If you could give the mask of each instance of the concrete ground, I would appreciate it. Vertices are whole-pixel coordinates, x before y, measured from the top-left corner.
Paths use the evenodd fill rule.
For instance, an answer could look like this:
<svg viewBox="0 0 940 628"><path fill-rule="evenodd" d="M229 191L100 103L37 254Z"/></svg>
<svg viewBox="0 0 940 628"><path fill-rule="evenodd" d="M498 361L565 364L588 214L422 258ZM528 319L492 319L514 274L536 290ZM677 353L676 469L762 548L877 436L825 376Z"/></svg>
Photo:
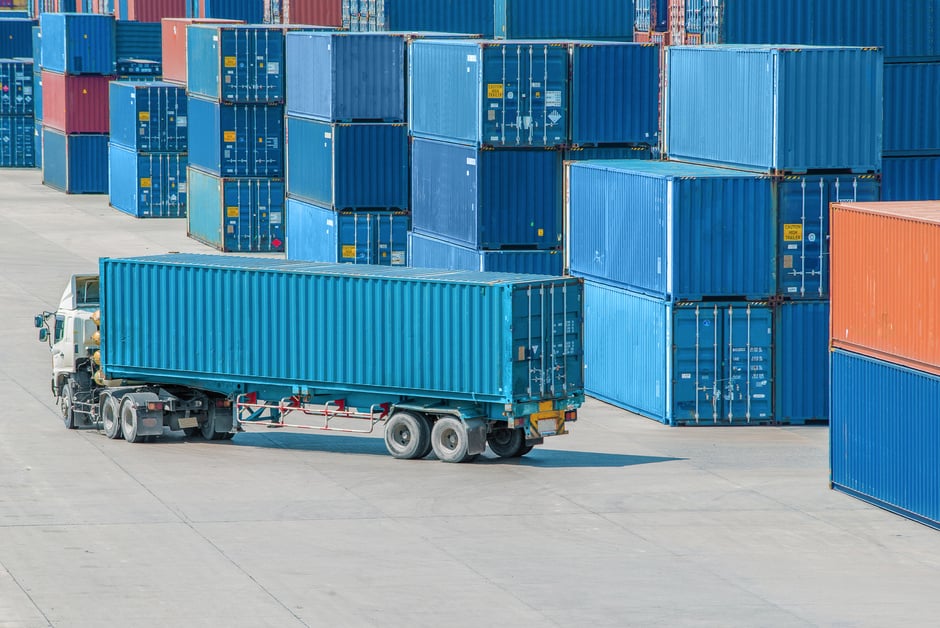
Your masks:
<svg viewBox="0 0 940 628"><path fill-rule="evenodd" d="M185 220L139 221L108 208L106 197L69 197L41 186L39 171L0 170L0 315L6 327L0 368L0 541L0 627L351 626L933 626L940 615L940 533L829 490L826 427L670 428L590 400L568 436L552 438L524 459L509 462L488 457L468 465L393 460L379 437L356 437L258 430L219 444L171 435L156 443L131 445L88 430L64 430L49 388L50 357L32 325L33 314L55 307L70 273L97 270L97 257L209 250L185 237Z"/></svg>

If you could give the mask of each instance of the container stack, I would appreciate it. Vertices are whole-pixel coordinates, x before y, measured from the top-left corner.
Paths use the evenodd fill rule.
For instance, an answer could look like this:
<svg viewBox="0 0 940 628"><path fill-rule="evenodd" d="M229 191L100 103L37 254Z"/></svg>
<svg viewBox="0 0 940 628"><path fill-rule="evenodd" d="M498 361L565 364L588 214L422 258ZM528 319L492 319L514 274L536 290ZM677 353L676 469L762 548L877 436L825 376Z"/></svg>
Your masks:
<svg viewBox="0 0 940 628"><path fill-rule="evenodd" d="M301 260L389 265L407 265L408 230L410 226L408 129L405 123L405 43L403 37L379 33L303 32L287 33L288 92L287 109L287 258Z"/></svg>
<svg viewBox="0 0 940 628"><path fill-rule="evenodd" d="M38 25L32 27L33 55L33 91L34 127L34 155L35 167L42 168L42 55L41 29Z"/></svg>
<svg viewBox="0 0 940 628"><path fill-rule="evenodd" d="M89 193L106 194L108 190L108 133L109 129L108 84L114 78L115 58L114 20L111 16L69 13L43 13L41 17L42 41L43 139L43 183L66 193Z"/></svg>
<svg viewBox="0 0 940 628"><path fill-rule="evenodd" d="M263 0L264 22L272 24L293 24L323 26L338 28L342 27L342 8L345 3L341 0Z"/></svg>
<svg viewBox="0 0 940 628"><path fill-rule="evenodd" d="M115 18L119 21L126 21L144 23L160 23L163 18L186 18L186 0L112 0Z"/></svg>
<svg viewBox="0 0 940 628"><path fill-rule="evenodd" d="M669 20L670 8L670 0L636 0L635 5L634 33L633 41L647 43L657 43L665 46L670 44Z"/></svg>
<svg viewBox="0 0 940 628"><path fill-rule="evenodd" d="M159 21L138 22L118 19L115 23L116 67L117 80L128 81L138 80L145 81L159 80L162 73L162 52L161 25Z"/></svg>
<svg viewBox="0 0 940 628"><path fill-rule="evenodd" d="M830 432L831 480L833 488L928 525L940 529L940 476L936 472L936 453L940 444L940 426L935 415L940 398L940 355L938 351L940 295L935 285L940 271L940 202L894 202L890 203L840 203L832 206L832 411Z"/></svg>
<svg viewBox="0 0 940 628"><path fill-rule="evenodd" d="M195 24L187 28L187 78L189 145L189 166L187 172L188 236L222 251L259 252L282 251L284 246L284 79L285 73L284 30L273 26Z"/></svg>
<svg viewBox="0 0 940 628"><path fill-rule="evenodd" d="M0 167L35 168L34 113L33 84L34 80L33 63L32 58L17 58L13 59L0 59Z"/></svg>
<svg viewBox="0 0 940 628"><path fill-rule="evenodd" d="M251 24L262 24L264 16L264 0L186 0L186 17L191 18L218 19L242 21Z"/></svg>

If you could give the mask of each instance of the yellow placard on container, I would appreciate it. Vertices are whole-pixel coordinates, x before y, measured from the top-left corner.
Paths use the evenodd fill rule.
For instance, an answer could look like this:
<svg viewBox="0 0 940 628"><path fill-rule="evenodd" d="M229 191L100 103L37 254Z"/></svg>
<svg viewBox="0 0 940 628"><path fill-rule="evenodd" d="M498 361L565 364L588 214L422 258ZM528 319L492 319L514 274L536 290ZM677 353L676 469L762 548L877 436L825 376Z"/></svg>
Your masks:
<svg viewBox="0 0 940 628"><path fill-rule="evenodd" d="M227 207L227 216L231 218L234 218L239 216L239 208L236 206L231 206Z"/></svg>
<svg viewBox="0 0 940 628"><path fill-rule="evenodd" d="M803 225L796 223L794 224L784 224L783 228L784 240L788 242L795 241L802 241L803 237Z"/></svg>
<svg viewBox="0 0 940 628"><path fill-rule="evenodd" d="M236 131L224 131L223 136L223 141L227 143L232 143L236 141Z"/></svg>
<svg viewBox="0 0 940 628"><path fill-rule="evenodd" d="M152 179L148 177L145 177L140 179L140 187L143 188L150 188L152 184Z"/></svg>
<svg viewBox="0 0 940 628"><path fill-rule="evenodd" d="M139 121L144 122L149 122L150 120L150 112L145 111L141 111L139 114Z"/></svg>
<svg viewBox="0 0 940 628"><path fill-rule="evenodd" d="M488 84L487 89L487 97L491 99L502 99L504 95L504 84Z"/></svg>
<svg viewBox="0 0 940 628"><path fill-rule="evenodd" d="M233 68L237 66L236 56L225 56L224 59L224 67L229 68Z"/></svg>
<svg viewBox="0 0 940 628"><path fill-rule="evenodd" d="M355 258L357 253L355 245L343 245L341 250L342 258Z"/></svg>

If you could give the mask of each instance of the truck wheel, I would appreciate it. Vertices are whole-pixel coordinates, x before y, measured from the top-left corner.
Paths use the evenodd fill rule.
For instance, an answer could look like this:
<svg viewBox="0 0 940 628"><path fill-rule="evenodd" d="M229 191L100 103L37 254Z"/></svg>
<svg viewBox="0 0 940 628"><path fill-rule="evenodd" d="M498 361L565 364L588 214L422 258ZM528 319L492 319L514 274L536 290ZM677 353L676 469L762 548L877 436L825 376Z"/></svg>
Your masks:
<svg viewBox="0 0 940 628"><path fill-rule="evenodd" d="M234 434L226 431L217 431L216 421L216 417L218 413L215 408L210 407L207 416L206 421L200 424L200 429L203 439L213 441L231 439Z"/></svg>
<svg viewBox="0 0 940 628"><path fill-rule="evenodd" d="M394 457L400 459L415 459L425 457L430 451L430 437L431 430L428 420L422 415L409 412L397 412L387 421L385 429L385 441L388 452Z"/></svg>
<svg viewBox="0 0 940 628"><path fill-rule="evenodd" d="M110 395L105 395L101 402L100 413L103 429L107 437L111 439L117 439L122 437L121 421L119 415L120 409L119 401Z"/></svg>
<svg viewBox="0 0 940 628"><path fill-rule="evenodd" d="M487 438L487 443L492 451L498 456L502 458L514 458L523 455L523 449L526 448L524 431L520 428L496 428Z"/></svg>
<svg viewBox="0 0 940 628"><path fill-rule="evenodd" d="M72 389L71 383L67 381L60 389L59 394L60 396L59 401L60 409L65 427L71 430L77 428L74 410L74 393Z"/></svg>
<svg viewBox="0 0 940 628"><path fill-rule="evenodd" d="M137 443L142 442L147 438L138 434L138 414L136 408L130 400L126 399L121 405L120 415L121 419L121 425L125 441L132 443Z"/></svg>
<svg viewBox="0 0 940 628"><path fill-rule="evenodd" d="M476 459L476 455L468 455L469 437L466 427L460 420L446 415L437 420L432 429L431 435L432 449L439 460L453 463L470 462Z"/></svg>

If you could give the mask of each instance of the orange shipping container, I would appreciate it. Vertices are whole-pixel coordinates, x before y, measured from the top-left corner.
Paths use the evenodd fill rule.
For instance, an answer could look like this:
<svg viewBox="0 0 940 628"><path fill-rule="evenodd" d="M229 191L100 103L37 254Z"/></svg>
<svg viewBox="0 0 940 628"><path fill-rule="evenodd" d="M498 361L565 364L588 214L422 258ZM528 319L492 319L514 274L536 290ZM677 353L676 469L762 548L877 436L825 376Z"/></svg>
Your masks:
<svg viewBox="0 0 940 628"><path fill-rule="evenodd" d="M162 54L163 80L185 86L187 81L187 50L186 27L191 24L220 23L240 24L245 22L237 20L232 20L201 18L167 18L162 20Z"/></svg>
<svg viewBox="0 0 940 628"><path fill-rule="evenodd" d="M940 201L921 202L861 203L840 203L831 205L831 338L833 347L856 352L897 364L940 375Z"/></svg>

